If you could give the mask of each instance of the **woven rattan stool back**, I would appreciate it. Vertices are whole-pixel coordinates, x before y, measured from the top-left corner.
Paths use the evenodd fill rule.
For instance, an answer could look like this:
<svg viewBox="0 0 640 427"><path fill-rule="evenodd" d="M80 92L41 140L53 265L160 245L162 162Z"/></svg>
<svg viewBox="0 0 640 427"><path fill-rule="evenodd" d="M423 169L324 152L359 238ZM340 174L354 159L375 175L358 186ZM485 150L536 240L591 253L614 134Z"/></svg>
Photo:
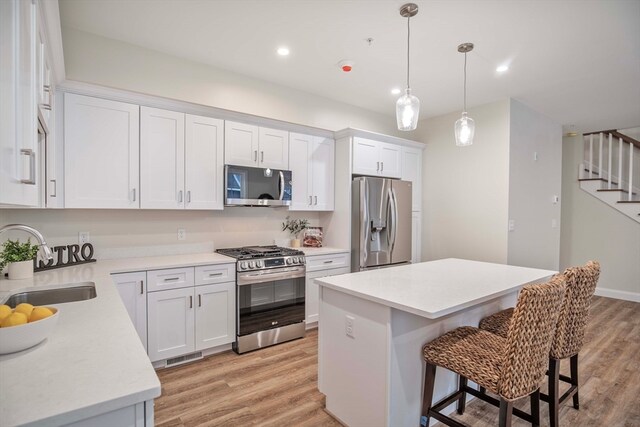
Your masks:
<svg viewBox="0 0 640 427"><path fill-rule="evenodd" d="M547 369L549 353L565 291L565 278L561 275L556 275L548 283L525 286L520 292L507 335L507 344L498 384L499 394L508 400L513 400L531 393L539 388Z"/></svg>
<svg viewBox="0 0 640 427"><path fill-rule="evenodd" d="M592 298L599 278L600 270L600 264L596 261L589 261L586 265L578 267L572 267L565 270L563 274L566 280L566 294L559 315L556 333L550 351L550 357L557 359L562 359L570 357L578 353L582 346Z"/></svg>

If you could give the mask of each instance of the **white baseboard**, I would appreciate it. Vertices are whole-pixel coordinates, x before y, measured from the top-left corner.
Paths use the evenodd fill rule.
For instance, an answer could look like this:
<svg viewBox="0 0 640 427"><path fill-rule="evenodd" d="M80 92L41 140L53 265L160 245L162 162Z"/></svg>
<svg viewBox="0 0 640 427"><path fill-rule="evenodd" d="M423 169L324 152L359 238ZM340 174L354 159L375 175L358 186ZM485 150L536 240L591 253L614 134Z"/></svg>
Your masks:
<svg viewBox="0 0 640 427"><path fill-rule="evenodd" d="M594 295L600 296L618 299L630 301L635 302L640 302L640 292L635 292L623 291L606 288L597 287Z"/></svg>

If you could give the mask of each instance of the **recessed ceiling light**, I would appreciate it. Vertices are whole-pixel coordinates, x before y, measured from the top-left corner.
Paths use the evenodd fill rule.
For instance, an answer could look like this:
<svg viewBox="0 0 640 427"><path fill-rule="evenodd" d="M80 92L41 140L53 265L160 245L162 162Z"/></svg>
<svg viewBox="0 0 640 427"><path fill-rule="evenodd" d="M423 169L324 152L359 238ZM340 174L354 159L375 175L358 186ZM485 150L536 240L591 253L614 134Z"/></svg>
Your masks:
<svg viewBox="0 0 640 427"><path fill-rule="evenodd" d="M290 52L289 48L285 47L279 47L277 50L278 55L283 56L287 56L291 53Z"/></svg>
<svg viewBox="0 0 640 427"><path fill-rule="evenodd" d="M496 70L499 73L503 73L509 70L509 66L507 65L501 65L497 67Z"/></svg>
<svg viewBox="0 0 640 427"><path fill-rule="evenodd" d="M397 88L393 88L391 91L391 94L396 95L400 94L401 93L401 89Z"/></svg>

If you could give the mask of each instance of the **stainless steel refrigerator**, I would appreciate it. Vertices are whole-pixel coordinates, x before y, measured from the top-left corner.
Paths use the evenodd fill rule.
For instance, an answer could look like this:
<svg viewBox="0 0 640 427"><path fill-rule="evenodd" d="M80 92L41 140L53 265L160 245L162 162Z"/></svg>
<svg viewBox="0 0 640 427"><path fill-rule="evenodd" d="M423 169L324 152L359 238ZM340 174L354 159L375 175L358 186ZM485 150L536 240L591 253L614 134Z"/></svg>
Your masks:
<svg viewBox="0 0 640 427"><path fill-rule="evenodd" d="M411 262L411 252L412 220L411 216L412 202L412 193L411 182L392 179L365 177L353 178L352 190L352 271L359 271L407 263Z"/></svg>

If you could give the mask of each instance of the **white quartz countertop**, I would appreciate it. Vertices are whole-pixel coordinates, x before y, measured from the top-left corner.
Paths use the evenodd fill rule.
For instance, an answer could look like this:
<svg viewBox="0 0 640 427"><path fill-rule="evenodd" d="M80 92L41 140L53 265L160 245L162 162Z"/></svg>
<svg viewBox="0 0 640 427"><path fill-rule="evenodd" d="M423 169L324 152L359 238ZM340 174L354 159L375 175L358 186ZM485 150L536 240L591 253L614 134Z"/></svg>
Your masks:
<svg viewBox="0 0 640 427"><path fill-rule="evenodd" d="M558 272L553 271L466 260L450 258L440 260L321 278L315 280L319 285L431 319L435 319L496 298L518 290L526 284L544 281Z"/></svg>
<svg viewBox="0 0 640 427"><path fill-rule="evenodd" d="M321 247L317 248L309 247L302 247L298 248L291 248L296 249L302 250L305 254L305 256L315 256L335 254L342 253L349 253L351 250L329 247Z"/></svg>
<svg viewBox="0 0 640 427"><path fill-rule="evenodd" d="M11 295L22 290L53 288L65 283L95 282L97 297L90 300L52 305L60 309L59 320L54 333L41 344L21 352L0 356L0 426L26 425L56 426L73 422L155 398L160 395L160 383L115 287L110 277L111 273L129 272L200 265L235 263L234 259L213 253L110 260L36 273L31 280L0 280L0 304Z"/></svg>

